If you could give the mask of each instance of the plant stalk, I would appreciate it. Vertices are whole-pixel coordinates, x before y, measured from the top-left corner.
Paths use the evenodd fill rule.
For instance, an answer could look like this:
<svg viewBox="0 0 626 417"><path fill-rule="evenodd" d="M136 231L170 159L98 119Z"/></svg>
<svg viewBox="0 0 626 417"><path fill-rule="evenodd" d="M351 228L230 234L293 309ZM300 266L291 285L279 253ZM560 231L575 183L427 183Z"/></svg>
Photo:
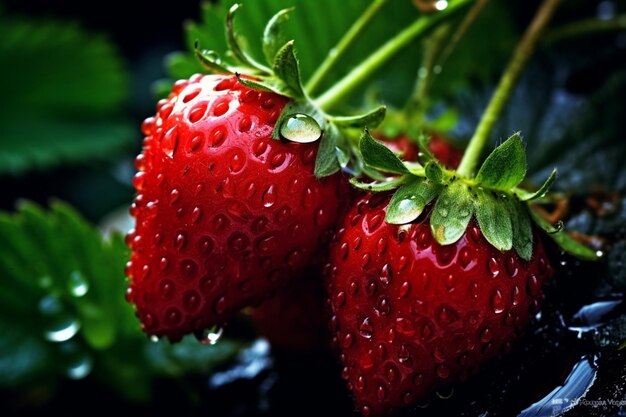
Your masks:
<svg viewBox="0 0 626 417"><path fill-rule="evenodd" d="M314 101L322 110L327 110L331 108L351 93L359 88L366 79L385 64L397 53L415 39L424 34L439 22L457 12L469 4L472 0L460 0L450 3L446 9L429 16L422 16L397 35L388 41L366 59L358 65L350 72Z"/></svg>
<svg viewBox="0 0 626 417"><path fill-rule="evenodd" d="M349 30L339 42L329 53L322 63L307 82L305 89L309 95L313 95L324 78L334 66L345 52L360 35L365 28L376 15L380 9L389 0L374 0L364 12L351 27Z"/></svg>
<svg viewBox="0 0 626 417"><path fill-rule="evenodd" d="M533 52L544 28L549 22L561 0L544 0L516 48L510 61L480 121L457 170L460 175L467 177L472 177L483 150L487 142L493 127L500 116L504 107L511 95L521 73Z"/></svg>

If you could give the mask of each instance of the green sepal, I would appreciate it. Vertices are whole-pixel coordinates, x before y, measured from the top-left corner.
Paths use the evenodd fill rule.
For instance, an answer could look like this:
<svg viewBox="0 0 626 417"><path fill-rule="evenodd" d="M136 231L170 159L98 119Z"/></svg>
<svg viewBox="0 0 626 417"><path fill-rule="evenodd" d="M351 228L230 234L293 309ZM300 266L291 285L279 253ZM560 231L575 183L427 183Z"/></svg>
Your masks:
<svg viewBox="0 0 626 417"><path fill-rule="evenodd" d="M304 98L304 93L301 82L298 62L294 52L293 41L289 41L279 49L275 56L272 68L277 77L281 79L291 91L290 97L297 98Z"/></svg>
<svg viewBox="0 0 626 417"><path fill-rule="evenodd" d="M341 147L337 146L335 149L337 160L339 164L342 169L347 167L350 161L350 154L345 151Z"/></svg>
<svg viewBox="0 0 626 417"><path fill-rule="evenodd" d="M305 114L315 119L323 131L327 130L328 126L328 123L323 113L322 113L313 105L309 102L305 101L290 101L284 108L276 122L271 137L274 139L281 140L280 129L284 122L291 116L295 114Z"/></svg>
<svg viewBox="0 0 626 417"><path fill-rule="evenodd" d="M328 124L324 132L320 141L314 169L314 173L317 178L329 176L340 170L340 166L336 154L336 149L340 141L341 132L332 124Z"/></svg>
<svg viewBox="0 0 626 417"><path fill-rule="evenodd" d="M382 122L385 117L386 111L386 106L379 106L379 107L367 113L361 115L340 117L330 117L331 121L341 127L354 128L360 128L364 127L371 128L375 128Z"/></svg>
<svg viewBox="0 0 626 417"><path fill-rule="evenodd" d="M249 88L270 92L281 95L289 96L290 90L288 90L283 82L273 77L265 77L262 79L255 80L248 78L244 78L240 73L236 73L237 78L240 83L245 86Z"/></svg>
<svg viewBox="0 0 626 417"><path fill-rule="evenodd" d="M527 170L525 148L518 131L496 148L486 159L482 165L476 177L476 182L487 188L499 190L508 191L519 184L524 178Z"/></svg>
<svg viewBox="0 0 626 417"><path fill-rule="evenodd" d="M443 245L452 244L459 240L464 233L474 212L474 202L467 186L457 181L443 188L432 211L430 220L431 230L433 236L437 242Z"/></svg>
<svg viewBox="0 0 626 417"><path fill-rule="evenodd" d="M376 181L367 183L361 182L355 177L350 178L349 183L356 188L367 191L379 192L392 190L397 188L408 181L412 177L408 176L400 176L402 177L391 178L384 181Z"/></svg>
<svg viewBox="0 0 626 417"><path fill-rule="evenodd" d="M378 169L385 172L400 174L409 174L409 170L405 166L401 160L388 148L374 139L366 128L361 138L359 144L359 148L365 163L372 168Z"/></svg>
<svg viewBox="0 0 626 417"><path fill-rule="evenodd" d="M513 240L513 230L511 218L509 215L508 203L506 199L511 197L500 195L495 192L486 190L478 190L476 202L476 217L480 228L486 240L497 249L501 251L507 251L512 248Z"/></svg>
<svg viewBox="0 0 626 417"><path fill-rule="evenodd" d="M521 258L527 261L531 260L533 249L533 239L532 228L528 212L528 208L526 203L519 201L515 196L504 199L508 209L508 214L511 220L511 222L513 237L512 247Z"/></svg>
<svg viewBox="0 0 626 417"><path fill-rule="evenodd" d="M400 187L394 194L389 202L386 214L386 221L391 224L405 224L414 220L423 212L425 208L440 192L443 187L441 184L414 178L412 181Z"/></svg>
<svg viewBox="0 0 626 417"><path fill-rule="evenodd" d="M529 212L533 220L541 229L545 231L550 238L562 249L566 252L574 256L584 260L595 261L599 259L599 257L595 251L577 241L560 228L556 228L544 219L537 213L530 208Z"/></svg>
<svg viewBox="0 0 626 417"><path fill-rule="evenodd" d="M243 66L253 68L264 73L269 73L269 69L265 66L257 62L245 53L241 47L234 31L234 18L235 14L241 5L236 3L232 5L227 14L226 21L226 37L229 48L229 51L233 58Z"/></svg>
<svg viewBox="0 0 626 417"><path fill-rule="evenodd" d="M221 74L232 74L233 72L221 63L219 57L216 52L208 50L203 50L199 49L199 44L197 40L194 45L194 51L197 58L200 61L201 65L211 72Z"/></svg>
<svg viewBox="0 0 626 417"><path fill-rule="evenodd" d="M417 137L417 141L419 149L421 155L420 159L424 162L433 161L437 161L437 160L430 150L429 145L430 137L424 134L425 133L420 133Z"/></svg>
<svg viewBox="0 0 626 417"><path fill-rule="evenodd" d="M273 63L277 53L289 40L286 35L283 29L284 28L284 24L289 18L289 13L293 11L294 7L281 10L270 19L264 30L263 39L263 52L268 63Z"/></svg>
<svg viewBox="0 0 626 417"><path fill-rule="evenodd" d="M432 160L427 162L424 168L425 174L428 179L434 183L441 183L443 179L443 171L440 165L436 161Z"/></svg>
<svg viewBox="0 0 626 417"><path fill-rule="evenodd" d="M551 174L537 191L531 193L524 190L517 190L518 195L522 201L532 201L541 198L545 196L549 190L556 177L557 171L558 169L554 168Z"/></svg>

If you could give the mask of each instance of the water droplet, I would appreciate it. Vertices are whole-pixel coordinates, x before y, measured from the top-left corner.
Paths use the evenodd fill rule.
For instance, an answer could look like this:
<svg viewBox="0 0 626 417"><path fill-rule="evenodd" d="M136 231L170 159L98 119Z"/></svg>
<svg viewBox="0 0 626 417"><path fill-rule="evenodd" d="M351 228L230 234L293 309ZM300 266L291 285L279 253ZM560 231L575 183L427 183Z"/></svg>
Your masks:
<svg viewBox="0 0 626 417"><path fill-rule="evenodd" d="M299 143L310 143L316 141L321 137L322 133L321 127L314 118L305 114L294 114L286 119L280 127L280 133L282 137L288 140Z"/></svg>
<svg viewBox="0 0 626 417"><path fill-rule="evenodd" d="M52 295L48 295L40 300L38 306L39 312L43 315L46 324L44 334L45 339L52 342L64 342L70 339L76 335L80 329L80 322L66 312L62 301L59 297Z"/></svg>
<svg viewBox="0 0 626 417"><path fill-rule="evenodd" d="M155 124L155 118L153 117L147 117L142 123L141 127L141 131L145 136L149 136L153 133Z"/></svg>
<svg viewBox="0 0 626 417"><path fill-rule="evenodd" d="M73 271L70 275L68 283L68 288L70 293L75 297L81 297L87 294L89 288L89 284L88 280L84 277L80 271Z"/></svg>
<svg viewBox="0 0 626 417"><path fill-rule="evenodd" d="M82 352L76 354L70 359L66 365L65 371L68 378L75 380L79 380L84 378L88 376L91 372L93 368L93 361L91 357L87 354Z"/></svg>
<svg viewBox="0 0 626 417"><path fill-rule="evenodd" d="M268 207L267 208L271 207L275 204L276 200L276 195L273 184L272 186L271 184L265 191L262 196L262 200L264 207Z"/></svg>
<svg viewBox="0 0 626 417"><path fill-rule="evenodd" d="M211 345L215 345L222 337L224 332L224 328L219 326L215 326L211 328L204 330L200 335L198 339L202 344Z"/></svg>
<svg viewBox="0 0 626 417"><path fill-rule="evenodd" d="M137 172L133 178L132 182L133 186L136 190L141 191L144 187L146 176L145 172L139 171L141 172Z"/></svg>
<svg viewBox="0 0 626 417"><path fill-rule="evenodd" d="M162 150L168 157L173 158L175 152L178 144L178 135L177 128L178 127L174 126L167 131L164 135L162 139L160 144Z"/></svg>
<svg viewBox="0 0 626 417"><path fill-rule="evenodd" d="M374 329L371 323L371 321L369 317L364 317L359 323L357 327L358 327L359 333L363 338L370 339L373 335Z"/></svg>
<svg viewBox="0 0 626 417"><path fill-rule="evenodd" d="M502 293L498 288L494 293L493 297L492 298L492 305L495 313L498 314L502 313L504 310L504 301Z"/></svg>

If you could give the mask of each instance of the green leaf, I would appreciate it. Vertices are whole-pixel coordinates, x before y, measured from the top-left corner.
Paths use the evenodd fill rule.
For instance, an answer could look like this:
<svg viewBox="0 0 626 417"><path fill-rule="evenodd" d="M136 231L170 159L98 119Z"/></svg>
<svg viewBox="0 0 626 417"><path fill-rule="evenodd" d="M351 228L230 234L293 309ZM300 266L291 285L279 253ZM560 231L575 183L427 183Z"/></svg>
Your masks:
<svg viewBox="0 0 626 417"><path fill-rule="evenodd" d="M443 179L443 171L440 165L436 161L432 160L424 166L426 177L434 183L441 183Z"/></svg>
<svg viewBox="0 0 626 417"><path fill-rule="evenodd" d="M284 24L289 18L290 13L293 11L293 7L292 8L284 9L275 14L269 21L265 28L263 36L263 51L267 62L271 65L274 61L277 53L289 40L285 32Z"/></svg>
<svg viewBox="0 0 626 417"><path fill-rule="evenodd" d="M136 136L135 129L124 114L124 103L129 95L129 78L123 61L111 43L101 36L90 33L71 22L44 20L29 20L3 15L0 19L2 34L0 41L0 66L3 70L0 86L6 105L0 113L0 174L19 174L31 169L43 169L62 164L103 160L128 149Z"/></svg>
<svg viewBox="0 0 626 417"><path fill-rule="evenodd" d="M378 169L385 172L401 174L409 174L409 170L405 166L401 160L388 148L374 139L366 129L359 142L359 148L365 164L372 168Z"/></svg>
<svg viewBox="0 0 626 417"><path fill-rule="evenodd" d="M288 86L291 92L290 97L296 98L300 98L304 97L304 92L301 84L298 61L295 55L293 47L293 41L289 41L277 51L273 64L273 70L276 75L281 80Z"/></svg>
<svg viewBox="0 0 626 417"><path fill-rule="evenodd" d="M424 210L427 205L438 195L442 188L440 184L426 181L417 178L412 181L402 186L395 192L390 201L387 209L386 218L387 222L393 224L406 224L416 219Z"/></svg>
<svg viewBox="0 0 626 417"><path fill-rule="evenodd" d="M522 201L532 201L541 198L545 196L549 190L556 177L557 169L555 168L550 175L538 190L534 192L528 192L524 190L519 190L518 193Z"/></svg>
<svg viewBox="0 0 626 417"><path fill-rule="evenodd" d="M487 191L480 190L477 192L476 211L476 217L480 228L486 240L497 249L501 251L506 251L511 249L513 244L513 228L507 202L507 197Z"/></svg>
<svg viewBox="0 0 626 417"><path fill-rule="evenodd" d="M220 74L231 74L232 71L222 64L221 60L218 55L215 51L207 50L203 50L199 49L199 45L196 41L195 48L195 56L200 62L203 67L213 73ZM174 58L180 60L180 59L181 58Z"/></svg>
<svg viewBox="0 0 626 417"><path fill-rule="evenodd" d="M518 131L503 143L494 149L494 150L486 159L480 169L476 177L476 181L481 185L488 188L507 191L516 186L524 179L526 172L526 156L524 146Z"/></svg>
<svg viewBox="0 0 626 417"><path fill-rule="evenodd" d="M474 212L474 202L471 194L465 185L457 181L443 189L438 198L433 209L430 222L432 234L435 238L437 242L443 245L455 243L464 234L468 224Z"/></svg>
<svg viewBox="0 0 626 417"><path fill-rule="evenodd" d="M263 72L268 72L266 67L258 63L244 52L240 45L240 41L237 37L234 30L234 17L237 11L241 6L240 4L236 3L231 6L226 17L226 37L228 44L230 53L236 61L242 65Z"/></svg>
<svg viewBox="0 0 626 417"><path fill-rule="evenodd" d="M584 245L573 238L562 229L558 229L549 223L533 210L530 208L529 212L534 222L547 233L550 238L563 250L572 255L585 260L595 261L599 259L599 258L595 251Z"/></svg>
<svg viewBox="0 0 626 417"><path fill-rule="evenodd" d="M505 200L508 210L508 216L510 217L511 221L513 237L512 247L521 258L527 261L531 259L533 251L533 238L532 229L528 212L527 204L521 202L514 197L510 197Z"/></svg>
<svg viewBox="0 0 626 417"><path fill-rule="evenodd" d="M340 133L331 123L327 128L323 135L319 145L318 152L315 163L314 173L316 177L320 178L328 176L333 174L340 170L340 166L337 159L336 153L336 149L338 145Z"/></svg>
<svg viewBox="0 0 626 417"><path fill-rule="evenodd" d="M353 116L337 117L330 117L330 120L337 125L341 127L356 128L375 128L382 122L385 117L386 111L386 106L379 106L379 107L365 114Z"/></svg>

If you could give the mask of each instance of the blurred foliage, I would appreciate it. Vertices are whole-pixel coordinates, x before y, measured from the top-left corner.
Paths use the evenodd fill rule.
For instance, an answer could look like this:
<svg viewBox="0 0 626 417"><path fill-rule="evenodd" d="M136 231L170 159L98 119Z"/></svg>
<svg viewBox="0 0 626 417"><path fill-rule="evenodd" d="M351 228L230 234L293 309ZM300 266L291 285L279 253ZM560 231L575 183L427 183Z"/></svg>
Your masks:
<svg viewBox="0 0 626 417"><path fill-rule="evenodd" d="M15 214L0 213L0 357L0 388L22 386L32 383L53 383L59 378L82 379L90 374L125 397L137 400L150 398L152 380L157 377L178 377L182 375L205 373L236 354L243 342L224 340L214 346L206 346L189 337L177 345L171 345L165 341L152 342L141 332L132 306L123 299L126 288L123 267L129 253L120 233L114 233L107 239L103 239L100 231L87 224L77 213L63 203L54 203L48 212L30 203L23 203Z"/></svg>
<svg viewBox="0 0 626 417"><path fill-rule="evenodd" d="M216 4L206 3L202 5L202 22L191 22L186 25L187 44L190 52L171 53L167 60L170 75L174 78L186 78L195 73L205 71L192 54L194 43L197 39L202 49L214 50L224 57L227 48L224 30L225 14L233 3L244 4L235 20L235 29L239 36L246 41L255 57L262 57L260 38L267 21L279 10L293 6L295 10L290 14L286 29L289 38L294 39L303 81L307 80L363 11L368 3L361 0L346 0L339 2L332 0L309 1L305 0L263 0L245 1L225 0ZM451 56L431 92L431 98L449 96L474 82L484 81L496 74L506 60L517 38L517 32L507 9L499 2L492 2L466 34L457 47L458 52ZM327 89L389 39L419 17L419 11L408 1L387 1L375 18L345 54L320 86ZM413 87L422 59L425 44L416 42L374 75L355 103L360 104L367 90L375 91L381 101L398 106L403 105ZM482 46L478 50L470 46L479 42ZM463 16L457 16L451 26L457 23ZM495 31L499 36L488 36Z"/></svg>
<svg viewBox="0 0 626 417"><path fill-rule="evenodd" d="M2 32L0 39L0 67L2 71L0 90L3 94L3 107L0 113L0 174L18 174L34 168L42 169L68 162L84 164L107 158L128 148L134 136L133 126L123 114L123 104L128 97L129 77L124 64L113 45L103 36L89 33L72 22L30 19L5 15L0 11L0 25Z"/></svg>

